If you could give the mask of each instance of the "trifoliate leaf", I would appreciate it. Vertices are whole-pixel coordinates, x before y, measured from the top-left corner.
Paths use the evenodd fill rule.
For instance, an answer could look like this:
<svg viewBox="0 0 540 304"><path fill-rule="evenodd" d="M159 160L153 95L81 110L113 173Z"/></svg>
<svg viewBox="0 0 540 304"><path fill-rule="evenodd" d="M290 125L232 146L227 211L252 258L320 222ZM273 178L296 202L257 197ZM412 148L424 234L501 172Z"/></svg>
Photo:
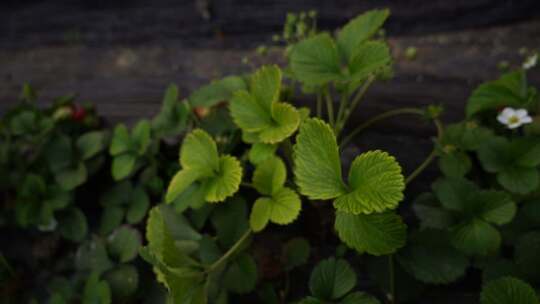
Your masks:
<svg viewBox="0 0 540 304"><path fill-rule="evenodd" d="M331 199L336 197L345 193L346 189L342 177L339 151L336 138L330 126L320 119L314 118L310 118L305 121L300 128L294 147L294 162L295 166L294 171L296 183L298 185L300 193L308 197L313 200L318 199Z"/></svg>
<svg viewBox="0 0 540 304"><path fill-rule="evenodd" d="M366 252L373 255L380 255L393 253L399 248L405 245L406 235L406 226L398 215L389 212L369 214L360 214L356 215L338 211L336 213L335 228L340 239L350 247L355 249L360 252Z"/></svg>
<svg viewBox="0 0 540 304"><path fill-rule="evenodd" d="M79 209L74 207L69 209L66 213L61 216L59 220L59 230L62 236L67 239L75 242L79 242L83 240L86 236L88 231L88 226L86 218L83 212Z"/></svg>
<svg viewBox="0 0 540 304"><path fill-rule="evenodd" d="M228 155L220 156L218 175L209 178L204 182L206 193L205 199L209 202L219 202L224 201L227 197L231 196L238 191L242 178L242 168L239 161L234 157Z"/></svg>
<svg viewBox="0 0 540 304"><path fill-rule="evenodd" d="M183 168L191 168L198 171L199 176L211 176L213 172L218 171L219 165L219 157L216 144L209 134L201 129L196 129L186 136L183 142L180 152L180 163Z"/></svg>
<svg viewBox="0 0 540 304"><path fill-rule="evenodd" d="M287 173L285 165L283 161L278 157L272 157L262 162L257 166L255 171L253 175L253 185L258 192L265 195L271 195L282 188L285 182Z"/></svg>
<svg viewBox="0 0 540 304"><path fill-rule="evenodd" d="M124 179L132 173L135 167L136 161L137 159L135 155L129 153L125 153L114 157L111 169L113 178L117 181Z"/></svg>
<svg viewBox="0 0 540 304"><path fill-rule="evenodd" d="M139 276L136 268L132 265L119 265L105 274L104 278L108 283L110 287L112 294L115 298L125 299L134 293L137 289L139 280Z"/></svg>
<svg viewBox="0 0 540 304"><path fill-rule="evenodd" d="M515 249L515 260L518 267L521 272L527 276L525 277L535 280L540 280L540 275L538 271L540 264L540 231L533 231L525 234L519 237Z"/></svg>
<svg viewBox="0 0 540 304"><path fill-rule="evenodd" d="M508 106L520 108L526 108L528 103L525 74L522 70L505 74L496 80L484 83L475 89L469 99L466 108L466 113L468 118L476 114L487 110L496 109L500 107Z"/></svg>
<svg viewBox="0 0 540 304"><path fill-rule="evenodd" d="M536 304L540 303L535 291L530 285L518 279L511 277L504 277L499 279L491 281L483 286L480 298L481 304Z"/></svg>
<svg viewBox="0 0 540 304"><path fill-rule="evenodd" d="M283 247L283 252L282 259L285 266L288 271L296 267L303 265L308 261L310 254L310 245L308 241L304 238L299 237L289 240Z"/></svg>
<svg viewBox="0 0 540 304"><path fill-rule="evenodd" d="M415 200L413 205L413 209L416 215L420 220L422 229L430 228L439 229L445 229L453 225L455 221L453 214L449 211L443 208L439 205L435 196L431 193L423 193Z"/></svg>
<svg viewBox="0 0 540 304"><path fill-rule="evenodd" d="M308 85L317 86L325 84L329 82L342 79L339 56L337 48L335 43L331 36L327 33L322 33L302 41L295 45L290 56L290 66L295 78Z"/></svg>
<svg viewBox="0 0 540 304"><path fill-rule="evenodd" d="M347 261L342 259L336 260L334 257L320 262L316 265L311 274L309 283L309 287L313 295L324 300L334 300L343 296L355 287L357 279L355 273Z"/></svg>
<svg viewBox="0 0 540 304"><path fill-rule="evenodd" d="M448 237L445 231L431 230L425 230L414 234L413 235L405 248L399 251L397 258L403 268L417 279L425 283L436 284L447 284L452 282L463 276L468 266L468 258L455 249L451 247Z"/></svg>
<svg viewBox="0 0 540 304"><path fill-rule="evenodd" d="M232 292L239 294L244 294L252 291L255 287L257 280L257 266L254 260L250 255L246 254L241 254L238 258L233 261L230 266L226 271L222 282L226 288Z"/></svg>
<svg viewBox="0 0 540 304"><path fill-rule="evenodd" d="M137 256L139 249L141 245L141 237L137 230L127 226L122 226L114 231L107 239L108 243L108 248L111 255L117 258L119 262L124 263L128 262L132 260Z"/></svg>
<svg viewBox="0 0 540 304"><path fill-rule="evenodd" d="M77 147L81 154L81 158L85 160L94 157L98 153L104 149L105 145L105 133L100 131L89 132L84 134L78 138L76 143Z"/></svg>
<svg viewBox="0 0 540 304"><path fill-rule="evenodd" d="M152 131L159 137L170 137L178 135L185 129L189 113L189 105L184 101L179 101L179 94L178 87L171 83L167 88L162 102L161 111L152 119Z"/></svg>
<svg viewBox="0 0 540 304"><path fill-rule="evenodd" d="M342 304L380 304L381 302L376 298L366 293L362 292L355 292L348 294L345 298L338 303Z"/></svg>
<svg viewBox="0 0 540 304"><path fill-rule="evenodd" d="M220 102L227 101L232 97L233 93L237 91L246 89L246 84L245 80L241 77L237 76L229 76L222 79L213 82L200 88L195 91L190 95L189 100L190 104L194 107L211 107L215 105Z"/></svg>
<svg viewBox="0 0 540 304"><path fill-rule="evenodd" d="M369 151L358 156L352 163L349 173L349 186L353 191L337 198L334 202L334 207L341 211L356 214L363 213L367 214L375 212L381 212L388 209L395 209L400 201L403 199L403 192L405 187L404 178L401 172L401 168L395 158L382 151Z"/></svg>
<svg viewBox="0 0 540 304"><path fill-rule="evenodd" d="M474 255L485 256L496 252L500 246L501 242L501 237L499 231L483 220L474 219L472 220L461 224L453 228L451 232L451 241L455 248L468 255Z"/></svg>
<svg viewBox="0 0 540 304"><path fill-rule="evenodd" d="M298 195L291 189L284 187L274 193L271 198L267 197L259 198L255 203L250 218L250 222L252 229L256 232L261 231L266 225L270 221L277 224L284 225L289 224L297 218L300 212L301 206L301 201Z"/></svg>
<svg viewBox="0 0 540 304"><path fill-rule="evenodd" d="M269 158L275 155L275 152L277 148L276 144L254 143L250 150L249 151L249 159L252 164L257 165Z"/></svg>
<svg viewBox="0 0 540 304"><path fill-rule="evenodd" d="M437 180L432 186L434 192L437 197L443 206L447 209L456 211L460 211L464 210L465 206L470 199L471 196L475 194L478 190L477 186L473 183L465 179L459 178L448 178Z"/></svg>
<svg viewBox="0 0 540 304"><path fill-rule="evenodd" d="M361 43L372 37L379 29L383 24L389 15L389 10L386 9L382 10L372 10L356 17L345 25L338 34L337 39L337 43L341 52L346 60L350 60L356 49L357 50Z"/></svg>
<svg viewBox="0 0 540 304"><path fill-rule="evenodd" d="M231 100L230 107L231 115L235 124L237 125L246 132L258 132L267 128L269 128L272 122L271 112L267 112L263 106L257 102L256 98L246 91L242 90L236 92Z"/></svg>
<svg viewBox="0 0 540 304"><path fill-rule="evenodd" d="M122 124L118 124L115 128L113 136L109 150L109 152L113 157L126 152L133 148L130 137L129 132L126 126Z"/></svg>

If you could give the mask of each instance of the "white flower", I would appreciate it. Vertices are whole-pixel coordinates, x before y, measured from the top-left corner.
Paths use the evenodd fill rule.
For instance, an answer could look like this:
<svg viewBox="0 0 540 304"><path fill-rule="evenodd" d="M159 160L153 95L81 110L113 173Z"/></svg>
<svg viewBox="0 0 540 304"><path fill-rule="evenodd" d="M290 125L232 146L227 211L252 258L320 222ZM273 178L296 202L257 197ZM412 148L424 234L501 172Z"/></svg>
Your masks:
<svg viewBox="0 0 540 304"><path fill-rule="evenodd" d="M508 129L513 129L517 128L521 126L532 122L532 118L528 114L527 110L523 109L514 109L510 107L506 107L497 117L497 120L502 124L506 125Z"/></svg>
<svg viewBox="0 0 540 304"><path fill-rule="evenodd" d="M47 224L43 224L38 226L38 230L45 232L47 232L52 231L56 229L58 222L54 219L56 218L51 218Z"/></svg>
<svg viewBox="0 0 540 304"><path fill-rule="evenodd" d="M523 69L527 70L532 68L536 66L538 61L538 55L536 52L535 54L528 57L527 58L522 65Z"/></svg>

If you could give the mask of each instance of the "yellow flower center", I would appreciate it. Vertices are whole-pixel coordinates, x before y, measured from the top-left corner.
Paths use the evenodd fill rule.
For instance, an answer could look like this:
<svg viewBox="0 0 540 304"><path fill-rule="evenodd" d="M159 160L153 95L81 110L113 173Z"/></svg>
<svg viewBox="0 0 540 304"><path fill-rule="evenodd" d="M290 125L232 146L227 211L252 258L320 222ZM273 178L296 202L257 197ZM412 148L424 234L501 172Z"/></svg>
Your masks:
<svg viewBox="0 0 540 304"><path fill-rule="evenodd" d="M509 124L514 124L519 123L520 120L519 117L515 116L511 116L508 121Z"/></svg>

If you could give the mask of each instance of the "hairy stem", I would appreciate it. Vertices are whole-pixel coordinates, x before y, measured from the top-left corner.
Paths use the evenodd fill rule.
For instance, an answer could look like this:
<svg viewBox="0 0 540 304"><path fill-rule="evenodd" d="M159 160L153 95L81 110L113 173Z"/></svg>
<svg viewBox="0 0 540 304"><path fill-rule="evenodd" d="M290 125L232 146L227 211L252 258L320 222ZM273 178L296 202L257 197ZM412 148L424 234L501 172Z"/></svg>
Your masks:
<svg viewBox="0 0 540 304"><path fill-rule="evenodd" d="M403 108L401 109L391 110L380 114L370 119L357 127L342 140L340 146L344 147L358 134L372 125L382 120L398 115L407 114L424 115L424 112L422 110L414 108Z"/></svg>
<svg viewBox="0 0 540 304"><path fill-rule="evenodd" d="M431 152L423 162L406 178L405 183L408 184L422 172L423 172L436 157L437 155L436 148L434 147ZM433 121L437 129L437 138L440 140L443 135L444 130L441 121L435 118Z"/></svg>
<svg viewBox="0 0 540 304"><path fill-rule="evenodd" d="M243 244L250 236L252 232L249 228L236 243L219 259L211 265L210 265L206 271L206 273L210 273L214 271L222 266L240 249Z"/></svg>

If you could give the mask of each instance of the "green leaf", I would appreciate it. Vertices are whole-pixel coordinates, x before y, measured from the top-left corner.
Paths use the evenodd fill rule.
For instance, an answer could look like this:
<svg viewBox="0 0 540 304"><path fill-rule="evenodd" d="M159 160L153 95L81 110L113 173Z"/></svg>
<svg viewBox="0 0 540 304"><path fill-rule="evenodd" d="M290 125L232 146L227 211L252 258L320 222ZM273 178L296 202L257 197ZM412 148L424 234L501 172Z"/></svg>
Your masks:
<svg viewBox="0 0 540 304"><path fill-rule="evenodd" d="M147 212L150 205L150 199L148 195L142 187L137 187L133 193L132 192L131 202L127 210L126 215L126 219L128 223L133 224L137 224L145 217Z"/></svg>
<svg viewBox="0 0 540 304"><path fill-rule="evenodd" d="M239 294L243 294L251 292L255 288L257 281L257 266L254 260L250 255L246 254L242 254L237 258L235 259L225 273L222 281L225 287L232 292Z"/></svg>
<svg viewBox="0 0 540 304"><path fill-rule="evenodd" d="M325 84L329 82L342 79L340 65L340 61L337 48L335 43L331 36L327 33L322 33L302 41L295 45L290 56L290 66L295 78L308 85L317 86Z"/></svg>
<svg viewBox="0 0 540 304"><path fill-rule="evenodd" d="M371 42L367 42L360 45L353 52L351 60L349 64L349 69L351 74L350 79L357 82L365 80L368 76L383 70L387 66L391 63L391 58L388 46L384 42L376 41Z"/></svg>
<svg viewBox="0 0 540 304"><path fill-rule="evenodd" d="M175 174L170 183L167 190L165 199L167 203L171 203L177 199L200 177L200 173L193 169L183 169Z"/></svg>
<svg viewBox="0 0 540 304"><path fill-rule="evenodd" d="M137 153L142 156L146 151L151 142L151 123L147 120L140 120L137 124L132 131L132 140L136 143L137 147Z"/></svg>
<svg viewBox="0 0 540 304"><path fill-rule="evenodd" d="M73 152L72 143L70 137L63 135L59 135L52 137L45 147L44 152L46 158L48 162L49 166L54 173L58 173L67 168L72 164L73 160Z"/></svg>
<svg viewBox="0 0 540 304"><path fill-rule="evenodd" d="M389 9L385 9L383 10L372 10L358 16L349 22L342 28L337 37L337 43L341 52L346 59L350 60L356 49L357 50L361 43L371 38L379 29L382 26L389 15Z"/></svg>
<svg viewBox="0 0 540 304"><path fill-rule="evenodd" d="M83 293L82 298L82 304L111 304L111 293L110 288L106 281L99 280L99 276L96 272L92 272L85 284Z"/></svg>
<svg viewBox="0 0 540 304"><path fill-rule="evenodd" d="M486 221L494 224L501 225L509 223L515 216L517 209L516 205L505 191L496 191L492 190L490 191L483 191L477 192L475 196L476 204L481 205L480 213L480 217Z"/></svg>
<svg viewBox="0 0 540 304"><path fill-rule="evenodd" d="M420 220L422 229L430 228L439 229L445 229L453 225L455 220L453 214L449 211L441 207L440 206L435 196L431 193L423 193L415 200L413 205L413 209L416 215Z"/></svg>
<svg viewBox="0 0 540 304"><path fill-rule="evenodd" d="M336 213L335 228L340 239L350 247L355 249L360 252L366 252L373 255L379 255L390 254L394 252L405 245L406 235L406 226L398 215L389 212L369 214L360 214L356 215L338 211Z"/></svg>
<svg viewBox="0 0 540 304"><path fill-rule="evenodd" d="M127 127L123 124L118 124L115 129L109 150L109 153L114 156L124 153L132 149L132 145L130 136Z"/></svg>
<svg viewBox="0 0 540 304"><path fill-rule="evenodd" d="M378 304L382 303L379 300L372 296L366 293L362 292L354 292L349 294L339 303L342 304Z"/></svg>
<svg viewBox="0 0 540 304"><path fill-rule="evenodd" d="M249 160L252 164L257 165L269 158L275 155L276 149L277 151L277 146L276 144L254 143L250 150L249 151Z"/></svg>
<svg viewBox="0 0 540 304"><path fill-rule="evenodd" d="M89 159L95 156L105 148L105 142L106 136L103 131L93 131L84 134L78 138L76 143L77 147L81 154L82 159L85 160Z"/></svg>
<svg viewBox="0 0 540 304"><path fill-rule="evenodd" d="M282 80L281 70L277 66L273 65L271 66L264 66L257 70L251 78L250 81L250 90L251 94L259 105L268 113L273 113L274 109L273 109L275 102L279 100L281 85L281 78Z"/></svg>
<svg viewBox="0 0 540 304"><path fill-rule="evenodd" d="M437 197L443 206L447 209L457 211L461 211L465 209L464 205L469 201L471 196L475 194L478 190L477 186L473 183L465 179L461 178L448 178L437 180L432 186L434 192Z"/></svg>
<svg viewBox="0 0 540 304"><path fill-rule="evenodd" d="M190 104L195 107L211 107L215 105L220 102L227 101L232 97L233 93L237 91L246 89L246 84L245 80L241 77L237 76L229 76L222 79L213 82L198 89L191 94L189 98Z"/></svg>
<svg viewBox="0 0 540 304"><path fill-rule="evenodd" d="M404 178L401 172L401 168L395 158L382 151L369 151L358 156L352 163L349 173L349 184L353 191L345 195L338 197L334 202L334 207L341 211L356 214L362 213L367 214L375 212L381 212L388 209L395 209L400 201L403 199L403 192L405 187Z"/></svg>
<svg viewBox="0 0 540 304"><path fill-rule="evenodd" d="M104 236L109 234L116 228L121 225L122 221L124 217L124 209L118 206L111 205L107 205L104 209L100 221L99 233Z"/></svg>
<svg viewBox="0 0 540 304"><path fill-rule="evenodd" d="M66 213L62 215L59 221L59 229L60 233L63 237L67 239L75 242L79 242L83 240L86 236L88 231L88 226L86 218L83 212L79 208L72 208L68 209Z"/></svg>
<svg viewBox="0 0 540 304"><path fill-rule="evenodd" d="M108 283L112 292L113 296L116 298L124 299L130 296L136 292L138 285L139 280L139 276L137 270L134 266L130 265L118 265L118 266L106 273L104 277Z"/></svg>
<svg viewBox="0 0 540 304"><path fill-rule="evenodd" d="M127 226L122 226L114 231L107 239L108 243L108 248L111 255L117 258L119 262L124 263L128 262L132 260L137 256L139 249L141 245L141 237L137 230Z"/></svg>
<svg viewBox="0 0 540 304"><path fill-rule="evenodd" d="M309 259L310 253L310 243L304 238L298 237L290 240L283 246L283 252L282 259L286 269L290 271L294 268L301 266L307 263Z"/></svg>
<svg viewBox="0 0 540 304"><path fill-rule="evenodd" d="M276 102L273 106L273 115L272 117L273 121L271 125L264 129L259 132L259 138L263 143L267 143L274 144L280 142L294 133L298 127L300 122L300 115L296 108L289 104L280 102Z"/></svg>
<svg viewBox="0 0 540 304"><path fill-rule="evenodd" d="M312 271L309 282L309 287L313 295L324 300L335 300L345 295L355 287L357 279L354 271L346 261L342 259L337 260L334 258L329 258L318 263Z"/></svg>
<svg viewBox="0 0 540 304"><path fill-rule="evenodd" d="M230 248L235 242L239 240L249 227L249 224L247 220L247 212L248 212L245 200L236 196L228 200L227 200L225 204L221 204L215 208L211 216L211 222L217 233L218 241L223 248Z"/></svg>
<svg viewBox="0 0 540 304"><path fill-rule="evenodd" d="M473 220L461 224L453 228L451 234L451 241L455 248L468 255L474 255L485 256L494 253L499 249L501 242L501 237L499 232L494 227L482 220L473 219Z"/></svg>
<svg viewBox="0 0 540 304"><path fill-rule="evenodd" d="M512 167L498 173L497 176L497 181L506 189L512 192L520 194L526 194L531 192L538 188L540 181L540 175L537 169L533 168L517 167Z"/></svg>
<svg viewBox="0 0 540 304"><path fill-rule="evenodd" d="M211 176L214 172L218 171L219 165L219 157L216 144L210 135L201 129L196 129L186 136L183 142L180 152L180 163L183 168L190 168L199 171L200 176Z"/></svg>
<svg viewBox="0 0 540 304"><path fill-rule="evenodd" d="M163 137L161 136L170 137L175 136L181 133L186 127L189 114L189 105L183 101L179 101L179 96L178 87L173 84L168 86L162 102L162 106L159 114L154 117L152 121L152 126L153 130L158 137Z"/></svg>
<svg viewBox="0 0 540 304"><path fill-rule="evenodd" d="M220 156L218 175L212 177L205 181L206 194L205 199L209 202L220 202L231 196L238 191L242 178L242 168L239 161L234 157L228 155Z"/></svg>
<svg viewBox="0 0 540 304"><path fill-rule="evenodd" d="M448 236L444 231L432 230L425 230L413 234L406 247L398 252L397 259L403 268L421 282L432 284L447 284L452 282L463 276L468 266L468 258L450 246Z"/></svg>
<svg viewBox="0 0 540 304"><path fill-rule="evenodd" d="M86 167L83 162L79 162L75 167L69 167L61 171L56 174L55 178L58 183L64 190L68 191L72 190L81 185L85 183L87 179L87 171Z"/></svg>
<svg viewBox="0 0 540 304"><path fill-rule="evenodd" d="M499 279L491 281L483 286L480 298L481 304L538 304L539 300L534 289L526 283L518 279L511 277L504 277Z"/></svg>
<svg viewBox="0 0 540 304"><path fill-rule="evenodd" d="M235 93L230 103L230 110L234 123L246 132L258 132L271 126L272 122L271 112L267 112L263 106L257 102L256 98L244 90Z"/></svg>
<svg viewBox="0 0 540 304"><path fill-rule="evenodd" d="M250 222L252 229L256 232L261 231L266 225L268 221L281 225L285 225L294 221L299 215L301 208L301 200L294 190L284 187L273 194L272 198L265 197L257 199L254 205L250 218Z"/></svg>
<svg viewBox="0 0 540 304"><path fill-rule="evenodd" d="M102 241L95 237L91 240L85 241L77 250L75 257L75 265L78 270L88 271L92 271L96 272L100 274L109 269L113 266L112 262L109 258L105 247Z"/></svg>
<svg viewBox="0 0 540 304"><path fill-rule="evenodd" d="M114 157L113 160L111 169L114 180L119 181L129 176L133 171L135 167L136 161L137 159L135 155L129 153L125 153Z"/></svg>
<svg viewBox="0 0 540 304"><path fill-rule="evenodd" d="M521 108L527 107L527 94L523 89L523 85L526 81L524 72L522 70L505 74L497 80L484 83L475 89L469 99L466 108L467 118L484 111L506 106Z"/></svg>
<svg viewBox="0 0 540 304"><path fill-rule="evenodd" d="M532 231L519 236L515 248L515 260L519 270L528 278L536 281L540 280L540 274L538 270L540 266L540 231Z"/></svg>
<svg viewBox="0 0 540 304"><path fill-rule="evenodd" d="M465 153L457 151L455 151L448 153L444 153L440 156L439 161L439 166L441 170L445 176L458 178L463 177L471 170L472 164L469 156Z"/></svg>
<svg viewBox="0 0 540 304"><path fill-rule="evenodd" d="M339 196L345 193L346 189L342 179L341 166L339 151L335 136L330 126L320 119L314 118L310 118L305 121L300 128L294 147L294 171L296 184L298 185L300 193L313 200L320 199L331 199Z"/></svg>
<svg viewBox="0 0 540 304"><path fill-rule="evenodd" d="M282 188L286 180L287 174L285 165L283 161L278 157L272 157L262 162L257 166L255 171L253 175L253 185L258 192L265 195L271 195Z"/></svg>

